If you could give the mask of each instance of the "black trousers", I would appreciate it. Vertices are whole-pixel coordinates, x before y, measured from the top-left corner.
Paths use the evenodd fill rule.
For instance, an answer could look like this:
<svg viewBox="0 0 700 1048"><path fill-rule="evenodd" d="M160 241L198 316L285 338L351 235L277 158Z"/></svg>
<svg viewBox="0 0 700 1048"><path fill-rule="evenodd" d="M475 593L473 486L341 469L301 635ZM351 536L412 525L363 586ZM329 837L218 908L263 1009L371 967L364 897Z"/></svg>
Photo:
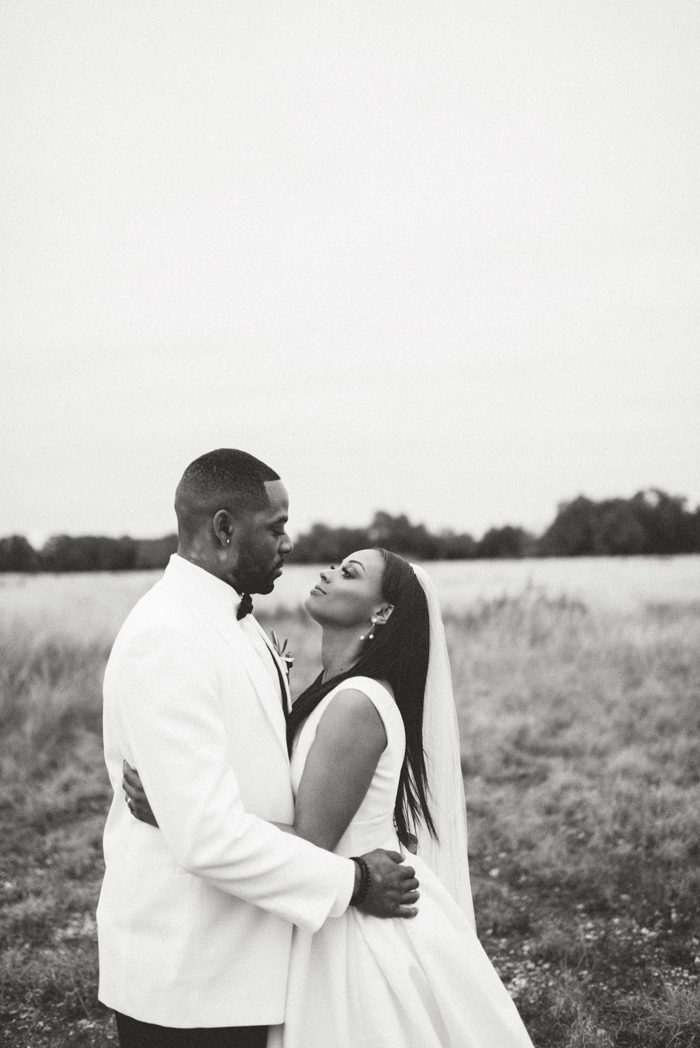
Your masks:
<svg viewBox="0 0 700 1048"><path fill-rule="evenodd" d="M117 1012L115 1012L120 1048L265 1048L266 1044L268 1026L181 1029L165 1027L143 1022Z"/></svg>

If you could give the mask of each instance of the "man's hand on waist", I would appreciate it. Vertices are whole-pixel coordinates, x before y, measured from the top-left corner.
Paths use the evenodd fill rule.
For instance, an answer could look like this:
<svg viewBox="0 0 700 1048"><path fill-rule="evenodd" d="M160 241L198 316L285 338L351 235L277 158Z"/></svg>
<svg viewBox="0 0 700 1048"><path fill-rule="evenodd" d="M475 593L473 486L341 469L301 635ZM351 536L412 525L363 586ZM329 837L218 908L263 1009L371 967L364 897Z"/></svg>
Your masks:
<svg viewBox="0 0 700 1048"><path fill-rule="evenodd" d="M355 863L355 888L350 902L363 912L382 918L393 917L411 918L417 915L416 903L419 897L419 884L413 868L404 864L404 857L399 853L377 849L371 852L352 859Z"/></svg>

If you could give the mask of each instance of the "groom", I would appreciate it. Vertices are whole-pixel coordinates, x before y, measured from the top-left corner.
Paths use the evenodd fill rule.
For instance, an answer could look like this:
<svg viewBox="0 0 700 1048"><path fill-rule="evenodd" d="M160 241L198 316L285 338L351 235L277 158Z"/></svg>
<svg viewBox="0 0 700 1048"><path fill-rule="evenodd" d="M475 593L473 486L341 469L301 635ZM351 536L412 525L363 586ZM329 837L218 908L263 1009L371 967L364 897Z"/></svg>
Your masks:
<svg viewBox="0 0 700 1048"><path fill-rule="evenodd" d="M100 966L100 1000L115 1011L122 1048L264 1048L268 1025L283 1023L287 971L293 924L315 930L354 903L376 916L410 916L417 886L413 869L399 864L400 856L378 850L362 857L371 874L367 895L359 862L333 855L271 825L293 823L293 801L285 737L285 715L289 700L286 676L264 633L250 614L250 593L270 593L292 544L286 533L288 496L278 475L258 459L241 451L222 449L201 456L187 467L176 492L179 545L162 578L131 611L114 644L104 679L104 753L114 794L104 834L106 871L97 913ZM160 830L132 819L121 795L122 760L137 767Z"/></svg>

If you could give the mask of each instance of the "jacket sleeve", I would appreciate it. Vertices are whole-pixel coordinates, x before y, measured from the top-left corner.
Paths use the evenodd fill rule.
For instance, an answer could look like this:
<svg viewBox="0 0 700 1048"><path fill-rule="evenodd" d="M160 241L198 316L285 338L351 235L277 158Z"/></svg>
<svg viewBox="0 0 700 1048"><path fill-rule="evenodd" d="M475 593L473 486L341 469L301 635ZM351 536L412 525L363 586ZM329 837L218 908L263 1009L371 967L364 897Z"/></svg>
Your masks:
<svg viewBox="0 0 700 1048"><path fill-rule="evenodd" d="M114 650L105 678L105 703L112 704L120 724L125 756L139 773L174 864L218 888L314 932L328 917L340 915L348 906L354 883L354 864L281 830L244 810L239 786L228 756L217 674L210 657L188 636L167 631L142 629Z"/></svg>

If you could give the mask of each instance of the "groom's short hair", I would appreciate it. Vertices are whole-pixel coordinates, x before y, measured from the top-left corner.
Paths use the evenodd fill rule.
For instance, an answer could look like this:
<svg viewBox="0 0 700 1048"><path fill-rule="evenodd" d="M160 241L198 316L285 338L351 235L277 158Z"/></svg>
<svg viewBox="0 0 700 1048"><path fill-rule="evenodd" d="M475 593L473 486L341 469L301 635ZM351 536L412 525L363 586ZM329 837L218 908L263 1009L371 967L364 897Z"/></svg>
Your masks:
<svg viewBox="0 0 700 1048"><path fill-rule="evenodd" d="M256 457L238 449L221 448L211 451L195 459L185 470L176 490L175 506L176 512L199 505L203 508L218 499L224 500L239 510L254 510L264 508L269 502L264 486L266 482L280 479L279 474Z"/></svg>

